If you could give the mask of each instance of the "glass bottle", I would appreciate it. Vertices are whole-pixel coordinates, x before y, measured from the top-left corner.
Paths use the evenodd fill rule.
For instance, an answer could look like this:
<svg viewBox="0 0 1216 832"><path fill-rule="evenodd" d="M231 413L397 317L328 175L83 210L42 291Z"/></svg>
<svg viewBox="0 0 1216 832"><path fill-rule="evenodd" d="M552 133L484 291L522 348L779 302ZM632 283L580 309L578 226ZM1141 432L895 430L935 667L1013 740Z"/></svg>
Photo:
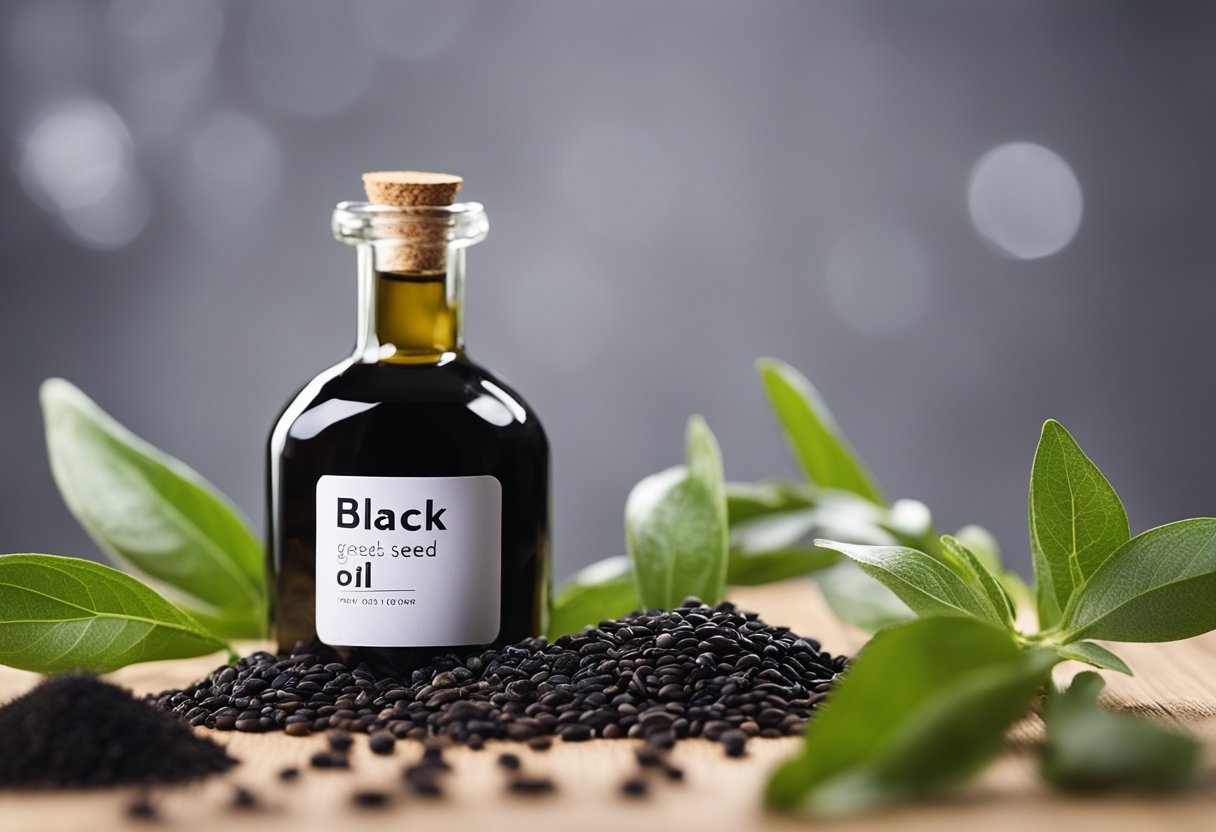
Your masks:
<svg viewBox="0 0 1216 832"><path fill-rule="evenodd" d="M499 646L543 632L549 594L550 518L548 442L537 416L516 392L466 355L462 323L466 248L484 239L489 228L483 206L473 202L439 206L390 206L344 201L333 212L334 237L357 249L358 309L354 354L310 381L284 410L270 437L268 467L268 546L272 631L282 651L315 639L334 648L345 661L365 661L387 672L405 672L439 653Z"/></svg>

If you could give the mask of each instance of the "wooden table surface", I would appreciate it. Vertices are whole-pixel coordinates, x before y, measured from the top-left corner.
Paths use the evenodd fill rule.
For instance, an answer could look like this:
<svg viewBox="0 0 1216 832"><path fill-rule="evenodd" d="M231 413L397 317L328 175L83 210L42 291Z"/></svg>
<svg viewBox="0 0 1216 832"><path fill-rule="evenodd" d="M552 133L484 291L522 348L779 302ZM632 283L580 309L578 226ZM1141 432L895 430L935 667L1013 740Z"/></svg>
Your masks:
<svg viewBox="0 0 1216 832"><path fill-rule="evenodd" d="M308 770L308 756L325 746L324 738L208 732L242 762L229 773L197 785L159 789L151 793L162 817L155 825L129 820L124 811L136 793L128 788L88 792L0 793L0 832L92 832L133 826L187 830L357 830L409 826L413 829L511 830L779 830L829 827L862 830L1125 830L1216 830L1216 634L1167 645L1137 645L1118 648L1137 674L1133 679L1106 672L1111 702L1185 727L1208 741L1203 787L1185 796L1157 798L1128 796L1071 800L1054 794L1037 781L1033 748L1041 726L1029 721L1011 732L1006 753L979 780L954 797L831 823L764 813L759 796L768 771L797 748L798 739L752 740L744 760L726 759L717 744L695 739L678 744L673 759L687 772L684 783L658 782L649 797L631 800L619 796L619 783L634 770L634 741L602 740L576 744L556 743L551 751L538 753L506 743L491 743L481 752L452 748L445 756L454 765L443 800L424 800L406 792L401 779L402 768L422 754L419 743L400 742L393 757L372 756L358 737L350 772ZM865 638L839 623L828 611L812 582L801 582L735 591L732 599L771 622L817 638L832 652L853 652ZM114 674L113 679L141 693L183 685L209 672L219 661L213 657L134 666ZM531 797L508 794L495 758L508 746L523 758L525 771L552 776L559 786L556 795ZM0 699L6 700L37 683L36 675L0 667ZM388 790L394 801L383 809L355 809L350 802L351 793L360 788ZM236 784L256 792L264 805L258 810L233 810L231 800ZM279 783L277 771L292 765L301 767L302 777L292 784ZM1056 672L1069 676L1080 666L1067 664Z"/></svg>

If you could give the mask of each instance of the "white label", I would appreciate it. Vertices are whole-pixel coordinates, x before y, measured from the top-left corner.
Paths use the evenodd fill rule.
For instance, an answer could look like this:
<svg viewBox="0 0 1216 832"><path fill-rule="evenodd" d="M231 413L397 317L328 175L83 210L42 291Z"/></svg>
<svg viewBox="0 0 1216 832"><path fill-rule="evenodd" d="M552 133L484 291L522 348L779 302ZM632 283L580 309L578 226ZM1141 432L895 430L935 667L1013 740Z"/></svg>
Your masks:
<svg viewBox="0 0 1216 832"><path fill-rule="evenodd" d="M500 627L501 558L501 485L493 476L447 477L366 477L326 475L319 479L316 492L316 624L319 640L332 646L419 647L484 644L496 640Z"/></svg>

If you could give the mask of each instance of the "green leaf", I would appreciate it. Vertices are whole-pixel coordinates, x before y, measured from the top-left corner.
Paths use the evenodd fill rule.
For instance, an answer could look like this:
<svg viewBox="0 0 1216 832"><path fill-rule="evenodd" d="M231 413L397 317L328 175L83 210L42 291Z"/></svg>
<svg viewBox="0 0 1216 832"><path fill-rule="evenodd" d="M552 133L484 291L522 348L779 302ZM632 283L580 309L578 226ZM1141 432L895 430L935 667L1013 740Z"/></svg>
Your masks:
<svg viewBox="0 0 1216 832"><path fill-rule="evenodd" d="M1000 753L1006 730L1027 711L1058 659L1046 651L1019 649L1009 632L975 619L928 618L896 626L878 633L856 657L820 713L808 725L803 752L780 767L767 785L766 800L771 807L832 814L863 810L916 798L962 782Z"/></svg>
<svg viewBox="0 0 1216 832"><path fill-rule="evenodd" d="M960 528L953 537L975 555L993 575L1000 576L1004 571L1002 553L999 543L989 530L982 526L973 524Z"/></svg>
<svg viewBox="0 0 1216 832"><path fill-rule="evenodd" d="M801 508L756 516L746 521L734 524L730 528L731 551L728 566L727 583L731 585L757 585L793 578L832 565L841 559L837 553L817 548L810 541L821 528L820 512L813 508Z"/></svg>
<svg viewBox="0 0 1216 832"><path fill-rule="evenodd" d="M639 608L640 604L627 557L619 556L597 562L575 573L556 594L551 605L548 637L553 640L562 635L574 633L605 620L616 619Z"/></svg>
<svg viewBox="0 0 1216 832"><path fill-rule="evenodd" d="M69 382L52 378L42 384L41 397L50 462L55 481L70 511L112 561L146 580L189 611L218 635L229 637L260 637L266 629L266 590L262 547L244 518L214 487L191 469L130 433Z"/></svg>
<svg viewBox="0 0 1216 832"><path fill-rule="evenodd" d="M756 364L776 418L795 457L810 480L821 487L839 489L856 493L877 504L884 505L885 501L877 485L839 428L819 394L805 377L789 365L774 359L761 359Z"/></svg>
<svg viewBox="0 0 1216 832"><path fill-rule="evenodd" d="M91 561L43 554L13 554L0 556L0 664L41 673L53 673L76 670L104 673L138 662L206 655L224 649L226 645L157 593L124 573Z"/></svg>
<svg viewBox="0 0 1216 832"><path fill-rule="evenodd" d="M968 572L974 588L980 589L992 607L996 611L1004 624L1011 627L1016 616L1016 608L1012 599L1003 586L981 561L965 546L952 536L946 535L941 538L942 545L961 563Z"/></svg>
<svg viewBox="0 0 1216 832"><path fill-rule="evenodd" d="M1132 671L1121 658L1108 649L1097 643L1089 641L1080 641L1063 645L1056 648L1057 654L1063 658L1079 661L1098 668L1116 671L1131 676Z"/></svg>
<svg viewBox="0 0 1216 832"><path fill-rule="evenodd" d="M699 483L710 496L715 510L719 515L724 530L728 523L723 466L720 449L716 439L703 418L694 414L688 421L686 429L686 462L692 479ZM724 574L725 558L722 558L722 569Z"/></svg>
<svg viewBox="0 0 1216 832"><path fill-rule="evenodd" d="M1043 714L1046 732L1041 770L1045 779L1063 790L1093 793L1118 789L1135 789L1163 792L1180 790L1197 782L1201 745L1193 738L1170 731L1145 719L1105 709L1096 702L1105 682L1095 672L1082 672L1076 677L1067 690L1050 696Z"/></svg>
<svg viewBox="0 0 1216 832"><path fill-rule="evenodd" d="M1066 608L1073 594L1130 535L1126 512L1115 490L1059 422L1049 420L1044 424L1033 462L1029 496L1029 521L1033 559L1040 596L1040 625L1052 627L1058 619L1058 611Z"/></svg>
<svg viewBox="0 0 1216 832"><path fill-rule="evenodd" d="M815 547L804 549L788 549L751 553L732 551L728 563L727 584L734 586L752 586L778 582L802 576L828 568L840 562L841 558L837 553Z"/></svg>
<svg viewBox="0 0 1216 832"><path fill-rule="evenodd" d="M764 482L756 483L726 482L725 487L726 500L729 523L732 525L770 514L814 505L814 498L810 487L803 483L781 482Z"/></svg>
<svg viewBox="0 0 1216 832"><path fill-rule="evenodd" d="M999 579L1003 588L1009 595L1014 604L1015 609L1034 608L1037 600L1034 591L1018 573L1005 571L999 574Z"/></svg>
<svg viewBox="0 0 1216 832"><path fill-rule="evenodd" d="M668 609L678 606L685 597L695 596L712 605L723 597L729 549L725 500L720 454L714 437L700 417L694 416L689 421L687 436L688 465L675 467L643 479L633 488L626 502L626 542L640 601L644 606Z"/></svg>
<svg viewBox="0 0 1216 832"><path fill-rule="evenodd" d="M1069 641L1092 638L1128 642L1162 642L1192 637L1216 628L1216 518L1200 518L1176 522L1144 532L1123 545L1097 569L1066 610L1061 625Z"/></svg>
<svg viewBox="0 0 1216 832"><path fill-rule="evenodd" d="M850 558L867 574L884 584L918 616L967 616L986 620L1001 626L1005 620L986 599L940 561L916 550L897 546L864 546L819 539L815 541L816 545L838 551Z"/></svg>
<svg viewBox="0 0 1216 832"><path fill-rule="evenodd" d="M826 601L838 618L866 632L873 633L892 625L906 622L915 618L915 614L890 589L866 574L852 561L846 560L817 574L815 578Z"/></svg>

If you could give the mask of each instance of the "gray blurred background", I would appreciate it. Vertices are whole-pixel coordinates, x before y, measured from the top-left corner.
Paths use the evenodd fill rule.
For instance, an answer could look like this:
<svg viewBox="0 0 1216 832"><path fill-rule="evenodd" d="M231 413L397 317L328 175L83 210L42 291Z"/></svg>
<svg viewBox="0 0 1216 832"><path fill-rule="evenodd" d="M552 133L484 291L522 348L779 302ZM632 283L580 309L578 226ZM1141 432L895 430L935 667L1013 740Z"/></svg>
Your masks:
<svg viewBox="0 0 1216 832"><path fill-rule="evenodd" d="M192 464L262 522L263 441L279 409L306 379L349 353L354 333L354 252L329 238L329 214L337 200L360 197L360 171L405 166L464 174L464 196L487 204L492 235L469 255L469 353L511 381L540 412L554 444L557 573L623 551L622 503L635 480L679 460L685 417L701 411L721 439L729 478L796 473L767 412L752 363L763 354L785 358L813 379L890 494L924 499L944 530L975 521L993 528L1016 567L1028 572L1025 495L1033 446L1045 417L1061 418L1125 497L1134 530L1215 510L1216 474L1211 468L1216 286L1216 4L1152 2L616 2L261 2L28 0L3 4L0 350L0 550L97 556L58 498L46 463L35 391L45 376L67 376L141 436Z"/></svg>

